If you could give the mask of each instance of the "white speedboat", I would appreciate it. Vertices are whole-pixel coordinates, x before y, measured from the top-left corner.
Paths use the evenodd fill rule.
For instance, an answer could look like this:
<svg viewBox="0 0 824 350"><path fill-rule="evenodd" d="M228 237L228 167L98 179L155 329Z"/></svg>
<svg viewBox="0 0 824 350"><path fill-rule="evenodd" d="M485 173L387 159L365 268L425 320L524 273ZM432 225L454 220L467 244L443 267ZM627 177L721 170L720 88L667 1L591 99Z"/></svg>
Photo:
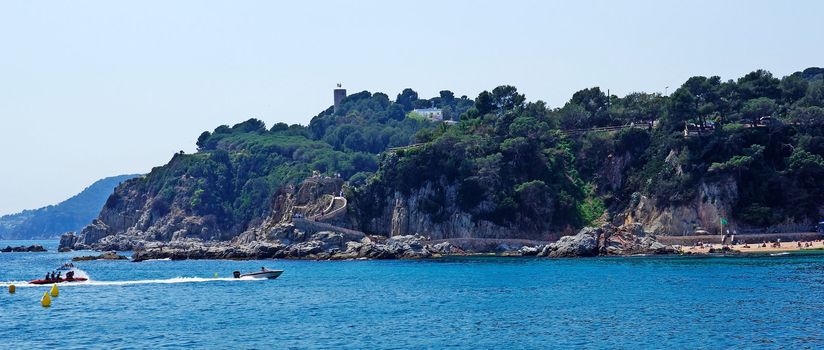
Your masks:
<svg viewBox="0 0 824 350"><path fill-rule="evenodd" d="M280 276L283 272L283 270L271 270L263 268L262 267L261 271L246 273L241 274L239 271L234 271L235 278L249 277L253 278L264 279L275 279Z"/></svg>

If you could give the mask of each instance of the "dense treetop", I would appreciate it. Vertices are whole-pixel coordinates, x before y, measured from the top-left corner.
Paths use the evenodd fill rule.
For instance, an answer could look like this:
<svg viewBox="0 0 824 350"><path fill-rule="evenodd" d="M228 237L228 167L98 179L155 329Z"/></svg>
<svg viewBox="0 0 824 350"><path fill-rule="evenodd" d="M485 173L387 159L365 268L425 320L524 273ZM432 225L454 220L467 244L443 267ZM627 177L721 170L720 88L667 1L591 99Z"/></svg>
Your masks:
<svg viewBox="0 0 824 350"><path fill-rule="evenodd" d="M378 168L377 155L390 147L404 146L417 142L417 135L437 126L436 122L407 117L407 113L414 108L438 107L443 109L448 118L456 119L475 103L467 97L455 98L451 91L442 91L439 96L428 100L420 99L412 89L406 89L392 102L386 94L365 91L346 96L337 112L331 107L312 119L308 126L278 123L269 128L259 119L251 119L233 126L222 125L210 132L203 132L197 139L198 152L194 154L176 154L168 164L154 169L146 178L137 180L132 184L156 199L154 207L161 215L175 208L214 220L230 236L263 219L270 209L273 193L283 186L301 181L315 171L332 176L340 176L356 184L365 182Z"/></svg>
<svg viewBox="0 0 824 350"><path fill-rule="evenodd" d="M720 77L691 77L670 96L634 92L623 97L608 96L598 87L581 90L560 108L550 109L541 101L529 102L512 86L502 86L480 93L457 127L431 129L424 146L386 155L375 179L361 194L374 197L365 212L375 211L385 204L376 200L395 190L409 191L434 181L459 186L458 206L475 217L527 230L539 230L584 225L605 213L618 213L633 205L642 194L654 197L660 205L682 205L696 198L698 186L703 183L734 180L740 197L730 215L745 225L766 226L786 221L807 222L818 219L824 194L824 168L824 68L810 68L779 79L767 71L757 70L736 80L722 81ZM445 218L453 205L447 197L437 196L426 200L430 211ZM623 181L612 181L609 170L611 158L620 156L629 162L618 171ZM563 131L622 125L634 127L615 132L568 133Z"/></svg>

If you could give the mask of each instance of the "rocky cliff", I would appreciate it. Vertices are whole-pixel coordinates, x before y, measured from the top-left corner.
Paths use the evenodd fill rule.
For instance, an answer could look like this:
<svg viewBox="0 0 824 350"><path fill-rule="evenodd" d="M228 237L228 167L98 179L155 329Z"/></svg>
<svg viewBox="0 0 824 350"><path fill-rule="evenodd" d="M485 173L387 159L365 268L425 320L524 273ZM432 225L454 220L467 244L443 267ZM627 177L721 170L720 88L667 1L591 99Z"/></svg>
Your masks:
<svg viewBox="0 0 824 350"><path fill-rule="evenodd" d="M177 199L169 203L161 197L153 197L142 191L138 183L127 183L115 189L97 219L78 233L68 232L61 237L60 247L72 249L129 250L142 247L148 242L229 241L243 243L273 239L273 232L281 232L281 225L291 225L293 220L300 219L342 227L352 227L340 196L344 182L339 178L315 176L307 179L297 186L291 185L281 188L272 200L270 214L256 224L249 225L241 232L230 236L214 217L195 215L188 211L183 200ZM330 215L342 212L343 215Z"/></svg>
<svg viewBox="0 0 824 350"><path fill-rule="evenodd" d="M383 194L371 193L355 200L354 206L364 206L366 200L369 207L377 209L372 215L361 215L359 224L365 231L388 236L405 235L424 235L436 239L475 238L513 238L546 239L548 235L537 232L520 231L515 228L499 225L487 220L474 218L471 213L462 210L457 203L457 186L444 181L426 182L422 187L414 189L407 194L397 191ZM443 204L433 208L434 200L440 200Z"/></svg>
<svg viewBox="0 0 824 350"><path fill-rule="evenodd" d="M133 241L171 241L192 238L207 240L217 240L228 238L221 235L221 231L213 217L194 215L186 210L182 197L170 203L160 196L152 196L139 186L138 180L118 186L108 200L97 218L76 235L72 234L65 235L61 240L67 247L82 248L104 246L119 250L129 250ZM187 182L183 179L181 187Z"/></svg>
<svg viewBox="0 0 824 350"><path fill-rule="evenodd" d="M710 182L701 182L698 187L698 195L687 203L675 205L662 205L653 198L639 194L635 205L627 209L626 215L620 216L625 224L639 223L648 230L654 233L662 235L692 235L698 227L707 230L711 233L718 234L721 218L729 218L738 200L737 186L735 180L731 178L725 178ZM728 219L728 228L737 226L734 220Z"/></svg>

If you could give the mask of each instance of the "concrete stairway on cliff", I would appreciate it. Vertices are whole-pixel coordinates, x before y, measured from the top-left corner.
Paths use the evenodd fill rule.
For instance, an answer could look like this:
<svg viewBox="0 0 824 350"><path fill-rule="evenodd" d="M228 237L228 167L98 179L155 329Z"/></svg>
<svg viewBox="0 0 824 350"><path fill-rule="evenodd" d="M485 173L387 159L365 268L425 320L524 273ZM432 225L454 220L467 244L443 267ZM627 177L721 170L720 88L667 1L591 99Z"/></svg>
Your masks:
<svg viewBox="0 0 824 350"><path fill-rule="evenodd" d="M330 231L365 236L363 232L334 225L325 221L329 221L338 218L346 213L348 202L344 196L335 196L327 207L319 214L308 217L310 218L292 217L292 223L299 229L308 232Z"/></svg>
<svg viewBox="0 0 824 350"><path fill-rule="evenodd" d="M330 202L329 206L320 214L310 217L310 219L317 221L326 220L330 220L338 217L345 212L348 203L345 197L339 196L335 196Z"/></svg>
<svg viewBox="0 0 824 350"><path fill-rule="evenodd" d="M296 228L308 233L314 233L322 231L327 231L344 233L352 235L365 236L367 235L363 232L359 231L341 227L326 223L311 220L302 218L293 218L292 221Z"/></svg>

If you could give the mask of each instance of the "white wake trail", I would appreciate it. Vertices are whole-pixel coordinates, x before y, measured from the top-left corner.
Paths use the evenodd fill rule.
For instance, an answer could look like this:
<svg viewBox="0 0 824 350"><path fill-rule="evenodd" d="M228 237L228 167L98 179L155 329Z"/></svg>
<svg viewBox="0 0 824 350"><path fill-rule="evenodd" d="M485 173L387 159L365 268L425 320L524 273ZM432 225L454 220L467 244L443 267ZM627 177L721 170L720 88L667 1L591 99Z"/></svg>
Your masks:
<svg viewBox="0 0 824 350"><path fill-rule="evenodd" d="M153 284L166 284L189 283L216 282L222 281L226 282L257 281L263 281L266 279L253 278L249 277L233 278L229 277L225 278L211 278L189 277L174 277L176 278L162 279L130 280L124 281L98 281L92 280L81 282L69 282L57 284L61 287L100 286L119 286L130 285ZM17 288L24 287L51 287L52 284L39 285L29 284L28 281L9 281L7 282L0 282L0 287L7 287L14 284Z"/></svg>

